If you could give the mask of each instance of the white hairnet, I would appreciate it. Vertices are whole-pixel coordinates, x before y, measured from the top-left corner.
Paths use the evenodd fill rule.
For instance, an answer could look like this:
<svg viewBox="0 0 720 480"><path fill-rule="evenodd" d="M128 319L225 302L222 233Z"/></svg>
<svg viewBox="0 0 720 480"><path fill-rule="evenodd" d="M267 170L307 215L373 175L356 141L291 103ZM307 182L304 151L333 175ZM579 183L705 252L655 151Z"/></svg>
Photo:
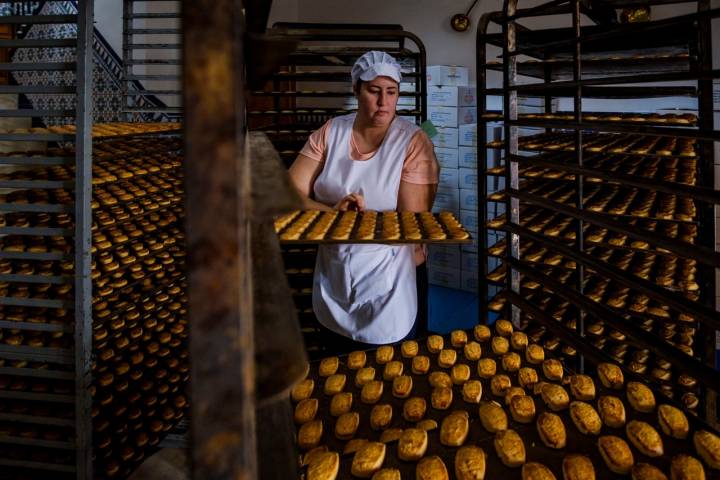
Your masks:
<svg viewBox="0 0 720 480"><path fill-rule="evenodd" d="M365 81L369 81L374 79L379 76L386 76L394 80L399 83L401 82L401 68L397 61L390 55L381 51L369 51L359 57L353 66L351 72L353 86L357 83L358 79Z"/></svg>

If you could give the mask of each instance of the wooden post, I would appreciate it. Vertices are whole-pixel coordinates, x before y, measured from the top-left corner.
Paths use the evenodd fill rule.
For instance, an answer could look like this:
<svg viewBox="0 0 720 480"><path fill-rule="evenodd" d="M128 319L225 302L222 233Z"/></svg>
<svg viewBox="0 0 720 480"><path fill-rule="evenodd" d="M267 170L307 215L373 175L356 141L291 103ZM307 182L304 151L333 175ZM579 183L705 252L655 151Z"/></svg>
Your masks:
<svg viewBox="0 0 720 480"><path fill-rule="evenodd" d="M230 479L256 479L255 414L255 382L253 336L253 290L251 270L249 158L245 153L243 32L245 23L241 0L183 0L184 58L183 62L186 151L185 155L187 222L187 235L189 250L189 295L192 407L192 446L193 478L205 480Z"/></svg>

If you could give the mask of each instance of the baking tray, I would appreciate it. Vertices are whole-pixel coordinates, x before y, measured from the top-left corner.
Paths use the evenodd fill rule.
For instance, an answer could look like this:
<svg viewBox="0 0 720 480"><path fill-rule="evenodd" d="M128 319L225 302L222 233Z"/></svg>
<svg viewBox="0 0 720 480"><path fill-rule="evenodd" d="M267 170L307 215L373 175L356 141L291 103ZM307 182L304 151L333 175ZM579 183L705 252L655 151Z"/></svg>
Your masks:
<svg viewBox="0 0 720 480"><path fill-rule="evenodd" d="M276 232L280 237L281 244L345 244L349 243L356 244L424 244L428 243L439 244L467 244L472 242L472 237L465 227L462 227L462 233L467 234L467 238L452 238L448 227L439 214L433 213L433 217L441 227L447 238L443 239L430 239L421 219L421 213L415 213L414 217L420 229L421 239L411 239L405 238L406 233L400 215L398 213L400 232L400 239L383 239L381 233L384 212L377 212L377 217L373 239L361 239L357 238L358 229L363 212L359 213L353 224L349 238L341 240L329 238L334 229L342 217L349 212L341 212L333 221L322 239L308 239L307 235L322 216L322 212L304 229L298 239L284 239L282 235L291 228L306 211L297 211L292 213L292 220L286 225L279 227L276 222Z"/></svg>
<svg viewBox="0 0 720 480"><path fill-rule="evenodd" d="M439 367L437 361L438 354L429 353L424 339L419 341L419 355L426 355L432 360L428 375L411 374L411 358L402 358L399 345L395 346L394 360L401 360L404 366L403 374L413 376L413 389L410 396L420 396L426 399L427 405L425 419L434 419L438 424L438 428L428 432L428 447L425 456L437 455L444 461L452 480L454 477L454 459L457 448L442 446L439 440L440 426L444 417L456 410L466 410L470 415L470 430L464 445L477 445L486 452L486 479L519 478L521 468L508 468L501 463L493 446L494 434L488 433L481 425L478 414L478 405L463 401L461 386L453 385L453 402L447 410L436 410L431 407L430 397L429 372L444 371L449 374L451 370ZM469 362L464 358L462 348L456 348L458 359L456 364L463 363L470 365L471 379L479 379L483 386L482 401L497 400L503 405L508 417L508 425L522 437L526 451L526 461L540 462L550 468L558 478L562 478L562 461L564 456L571 453L582 453L591 459L598 479L616 479L620 477L607 468L598 451L596 436L581 434L574 425L567 409L556 413L562 418L567 434L567 448L556 450L545 447L538 435L535 421L546 409L540 396L534 396L536 411L535 419L529 425L514 421L502 398L493 396L490 389L490 381L477 377L476 362ZM687 440L674 439L664 434L657 423L657 411L648 414L636 412L628 403L623 390L611 390L604 388L596 376L594 366L587 369L595 380L596 398L590 402L597 410L597 399L602 395L616 395L625 405L627 420L642 420L652 425L662 436L665 453L661 458L650 458L638 452L626 438L624 429L613 429L603 425L600 435L616 435L626 440L633 453L635 463L643 462L653 464L668 474L672 456L683 453L697 457L692 442L692 433L699 428L705 428L691 414L687 415L690 425L690 434ZM325 379L318 376L318 362L313 362L308 377L315 381L312 397L319 399L319 409L315 418L323 420L323 432L320 444L341 454L338 479L352 478L350 472L353 454L341 455L347 442L334 438L335 418L329 415L330 397L323 393ZM360 389L354 385L355 372L347 368L346 357L341 355L337 373L347 374L347 379L344 391L353 393L352 411L360 413L360 424L354 438L379 441L381 432L370 429L369 418L372 406L360 402ZM392 421L388 428L407 428L416 426L402 417L402 407L405 400L392 396L392 381L384 381L384 392L377 404L385 403L393 406ZM397 455L397 441L387 443L386 456L382 468L398 468L404 478L415 478L416 462L400 461ZM511 378L513 386L518 386L517 374L504 371L500 357L492 352L489 341L482 344L482 358L493 358L497 364L497 374L506 374ZM376 379L382 379L383 367L375 362L375 350L368 350L366 366L375 367ZM535 368L541 381L545 381L541 365L529 365L522 352L518 352L522 358L521 367L530 366ZM705 465L707 478L712 478L713 472ZM449 337L445 336L445 348L451 348ZM662 397L656 395L657 406L663 403ZM565 385L565 389L573 400L569 385ZM469 330L468 339L473 341L473 333ZM570 370L566 365L566 380Z"/></svg>

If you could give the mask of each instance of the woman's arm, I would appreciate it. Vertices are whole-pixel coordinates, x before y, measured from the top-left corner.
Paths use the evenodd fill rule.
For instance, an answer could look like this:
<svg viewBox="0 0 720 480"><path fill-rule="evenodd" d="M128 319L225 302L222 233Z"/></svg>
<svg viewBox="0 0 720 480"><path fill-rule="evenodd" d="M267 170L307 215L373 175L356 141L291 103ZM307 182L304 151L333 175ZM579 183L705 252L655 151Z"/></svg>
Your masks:
<svg viewBox="0 0 720 480"><path fill-rule="evenodd" d="M321 210L328 211L333 209L331 206L318 202L311 198L313 190L314 183L317 177L322 170L323 164L307 156L300 154L293 163L289 169L290 178L298 191L303 202L303 209L308 210Z"/></svg>
<svg viewBox="0 0 720 480"><path fill-rule="evenodd" d="M399 211L408 211L417 212L430 211L432 207L437 189L437 184L417 184L401 181L398 194L398 200L397 207ZM426 255L425 250L422 245L416 245L415 250L415 260L416 266L424 263Z"/></svg>

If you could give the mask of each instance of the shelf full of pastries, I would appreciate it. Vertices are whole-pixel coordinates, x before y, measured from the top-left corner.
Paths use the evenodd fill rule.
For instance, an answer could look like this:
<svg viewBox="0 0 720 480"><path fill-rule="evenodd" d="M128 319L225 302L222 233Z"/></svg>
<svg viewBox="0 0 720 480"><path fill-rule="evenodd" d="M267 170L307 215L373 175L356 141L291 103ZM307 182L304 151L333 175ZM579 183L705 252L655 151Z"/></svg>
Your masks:
<svg viewBox="0 0 720 480"><path fill-rule="evenodd" d="M333 210L324 212L316 210L295 211L282 215L275 220L275 228L282 243L298 242L303 243L428 243L465 243L470 241L470 235L451 211L437 214L430 212L402 212L392 211L380 212L367 210L362 212Z"/></svg>
<svg viewBox="0 0 720 480"><path fill-rule="evenodd" d="M85 318L92 317L91 396L91 418L95 475L105 478L125 478L188 412L186 385L189 378L187 310L182 161L182 138L165 133L177 131L177 125L153 126L130 124L113 126L93 139L91 251L92 301ZM0 464L9 475L31 474L74 478L76 438L75 402L74 333L76 318L74 310L74 166L62 163L54 166L22 167L0 175L0 184L7 189L0 199L4 234L0 240L0 438ZM74 149L62 145L42 152L16 152L6 156L74 158Z"/></svg>
<svg viewBox="0 0 720 480"><path fill-rule="evenodd" d="M118 137L152 135L167 133L178 133L182 128L182 124L178 123L158 122L132 123L128 122L116 122L112 123L97 123L93 125L91 136L95 139L105 139ZM76 126L71 124L42 127L4 129L0 130L0 139L5 140L44 140L53 141L72 140L77 132Z"/></svg>
<svg viewBox="0 0 720 480"><path fill-rule="evenodd" d="M521 475L523 479L584 478L608 479L632 474L634 478L713 478L719 468L720 441L717 432L638 379L632 372L611 362L599 362L588 367L585 374L576 373L573 361L562 361L537 342L538 338L517 330L507 320L498 320L492 328L481 324L469 331L457 330L446 336L432 335L425 340L413 340L337 357L328 357L312 364L309 374L291 392L301 454L299 461L306 478L329 480L351 477L441 479L498 478Z"/></svg>

